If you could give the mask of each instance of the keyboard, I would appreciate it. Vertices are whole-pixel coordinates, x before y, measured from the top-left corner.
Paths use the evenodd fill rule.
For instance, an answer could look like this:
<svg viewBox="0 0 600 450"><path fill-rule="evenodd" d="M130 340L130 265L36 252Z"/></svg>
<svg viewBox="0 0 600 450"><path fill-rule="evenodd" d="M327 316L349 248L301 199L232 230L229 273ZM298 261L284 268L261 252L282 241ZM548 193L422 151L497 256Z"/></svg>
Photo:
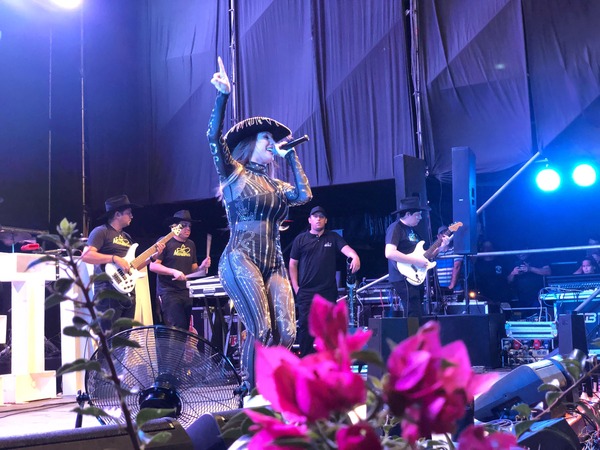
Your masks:
<svg viewBox="0 0 600 450"><path fill-rule="evenodd" d="M218 276L211 276L189 281L186 283L190 293L190 297L195 298L214 297L227 296Z"/></svg>
<svg viewBox="0 0 600 450"><path fill-rule="evenodd" d="M549 290L540 294L540 299L543 301L584 301L591 295L595 292L595 289L573 290L561 290L557 289L555 290ZM596 301L600 301L599 296L593 300Z"/></svg>

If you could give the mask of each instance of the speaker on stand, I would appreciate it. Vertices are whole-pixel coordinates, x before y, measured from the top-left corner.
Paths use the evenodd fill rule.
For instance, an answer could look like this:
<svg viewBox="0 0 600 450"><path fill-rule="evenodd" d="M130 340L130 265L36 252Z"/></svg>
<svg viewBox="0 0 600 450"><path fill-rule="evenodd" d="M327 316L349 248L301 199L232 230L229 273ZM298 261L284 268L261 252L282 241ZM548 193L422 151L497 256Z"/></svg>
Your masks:
<svg viewBox="0 0 600 450"><path fill-rule="evenodd" d="M476 200L476 158L470 147L452 147L452 185L453 207L453 222L462 222L462 226L454 233L453 242L455 254L467 255L477 253L478 238ZM468 288L469 258L464 257L463 263L465 302L465 313L470 314Z"/></svg>

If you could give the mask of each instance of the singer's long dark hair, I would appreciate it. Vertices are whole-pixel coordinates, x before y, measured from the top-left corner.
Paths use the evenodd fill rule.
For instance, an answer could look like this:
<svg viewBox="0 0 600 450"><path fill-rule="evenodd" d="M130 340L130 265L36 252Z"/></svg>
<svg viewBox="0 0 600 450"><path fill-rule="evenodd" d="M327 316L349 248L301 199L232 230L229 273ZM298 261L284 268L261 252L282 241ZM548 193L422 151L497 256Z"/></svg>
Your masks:
<svg viewBox="0 0 600 450"><path fill-rule="evenodd" d="M242 139L235 147L231 154L233 159L239 162L242 166L246 166L250 161L256 146L257 135L253 135ZM238 177L240 172L236 170L223 182L221 183L217 192L217 197L219 200L223 200L223 189L234 181ZM267 174L272 178L274 178L275 172L275 162L267 164Z"/></svg>

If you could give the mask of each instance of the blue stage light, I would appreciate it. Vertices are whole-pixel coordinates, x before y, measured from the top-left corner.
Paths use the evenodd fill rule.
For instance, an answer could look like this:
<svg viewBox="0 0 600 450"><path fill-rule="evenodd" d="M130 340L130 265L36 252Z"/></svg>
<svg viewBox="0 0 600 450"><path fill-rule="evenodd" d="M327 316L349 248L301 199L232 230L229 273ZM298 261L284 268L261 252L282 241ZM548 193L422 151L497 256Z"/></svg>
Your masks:
<svg viewBox="0 0 600 450"><path fill-rule="evenodd" d="M561 180L560 175L553 169L549 168L545 168L538 173L536 177L536 183L540 189L547 192L556 190L560 186Z"/></svg>
<svg viewBox="0 0 600 450"><path fill-rule="evenodd" d="M590 186L595 183L597 177L595 168L589 164L583 163L575 167L572 174L573 181L578 185L584 187Z"/></svg>

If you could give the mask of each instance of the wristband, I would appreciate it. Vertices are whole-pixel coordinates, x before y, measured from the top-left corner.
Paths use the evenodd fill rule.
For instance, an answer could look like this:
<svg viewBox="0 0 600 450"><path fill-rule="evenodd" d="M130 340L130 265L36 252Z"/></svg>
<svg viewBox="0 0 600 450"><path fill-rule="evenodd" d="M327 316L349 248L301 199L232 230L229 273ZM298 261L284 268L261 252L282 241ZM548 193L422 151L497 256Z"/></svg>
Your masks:
<svg viewBox="0 0 600 450"><path fill-rule="evenodd" d="M115 258L114 260L115 256L116 255L112 255L112 256L111 260L114 265L115 263Z"/></svg>

